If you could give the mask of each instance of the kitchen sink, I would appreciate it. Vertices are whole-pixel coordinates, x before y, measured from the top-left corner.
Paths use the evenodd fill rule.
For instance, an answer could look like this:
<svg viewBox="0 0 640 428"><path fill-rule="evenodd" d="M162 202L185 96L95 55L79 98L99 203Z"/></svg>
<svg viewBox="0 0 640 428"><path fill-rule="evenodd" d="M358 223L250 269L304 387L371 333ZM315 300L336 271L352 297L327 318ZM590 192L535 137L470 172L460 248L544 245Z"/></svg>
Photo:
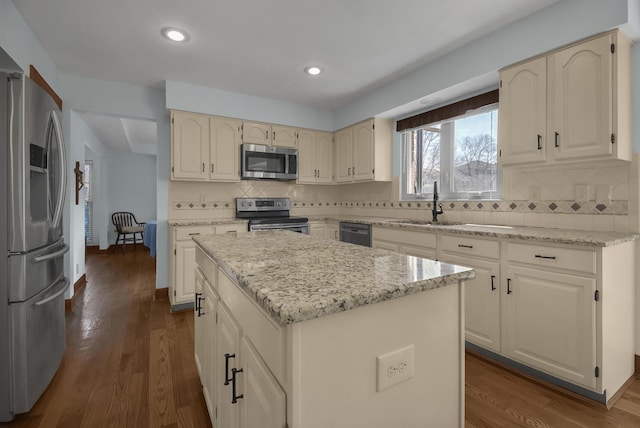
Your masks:
<svg viewBox="0 0 640 428"><path fill-rule="evenodd" d="M452 226L460 225L464 224L460 222L444 221L439 221L435 222L426 220L399 219L401 220L392 220L388 223L399 224L421 225L434 226Z"/></svg>

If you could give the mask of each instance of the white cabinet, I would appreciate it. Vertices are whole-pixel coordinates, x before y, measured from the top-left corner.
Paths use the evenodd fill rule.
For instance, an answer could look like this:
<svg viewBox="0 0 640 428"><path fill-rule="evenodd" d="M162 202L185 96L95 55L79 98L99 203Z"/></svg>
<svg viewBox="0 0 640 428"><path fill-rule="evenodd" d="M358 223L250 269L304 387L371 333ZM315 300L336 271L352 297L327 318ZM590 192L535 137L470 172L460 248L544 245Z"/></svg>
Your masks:
<svg viewBox="0 0 640 428"><path fill-rule="evenodd" d="M467 341L499 353L501 349L501 309L500 242L496 240L473 238L457 235L441 234L439 238L439 247L438 256L440 261L465 266L472 267L476 274L475 279L465 282L465 337Z"/></svg>
<svg viewBox="0 0 640 428"><path fill-rule="evenodd" d="M501 70L499 133L500 162L503 166L534 163L597 159L631 159L630 80L630 43L622 33L614 31L551 53L545 56Z"/></svg>
<svg viewBox="0 0 640 428"><path fill-rule="evenodd" d="M186 226L170 226L170 246L172 250L170 253L170 275L169 294L170 302L172 307L178 309L178 305L189 305L193 303L196 289L195 260L195 251L196 245L193 240L193 236L219 233L243 233L247 231L245 223L233 223L235 224Z"/></svg>
<svg viewBox="0 0 640 428"><path fill-rule="evenodd" d="M219 181L239 181L239 157L241 121L232 119L178 111L171 111L172 138L171 147L172 158L171 179L176 180Z"/></svg>
<svg viewBox="0 0 640 428"><path fill-rule="evenodd" d="M242 122L238 120L219 117L210 117L210 124L209 165L209 179L212 181L239 181L240 150L241 136L241 128Z"/></svg>
<svg viewBox="0 0 640 428"><path fill-rule="evenodd" d="M205 398L213 425L228 428L250 428L258 426L268 428L283 428L286 424L286 395L271 370L281 365L272 358L273 350L266 350L261 354L251 340L250 334L255 331L256 342L263 348L278 346L279 338L273 335L273 330L265 329L265 319L235 287L229 279L203 251L198 249L196 253L197 264L196 273L198 288L203 287L204 293L197 301L195 316L195 354ZM265 362L264 357L274 363L270 369ZM238 310L236 314L229 306Z"/></svg>
<svg viewBox="0 0 640 428"><path fill-rule="evenodd" d="M300 129L298 135L299 162L298 181L299 184L329 184L333 182L333 134L329 132L317 131L306 129Z"/></svg>
<svg viewBox="0 0 640 428"><path fill-rule="evenodd" d="M362 181L391 181L392 136L391 121L387 119L373 118L348 127L335 133L336 147L336 181L340 183Z"/></svg>
<svg viewBox="0 0 640 428"><path fill-rule="evenodd" d="M328 222L320 221L309 221L310 229L310 234L313 236L333 240L339 240L339 228L337 222L327 221Z"/></svg>
<svg viewBox="0 0 640 428"><path fill-rule="evenodd" d="M437 237L436 233L422 232L418 233L411 231L398 228L388 228L377 226L372 227L372 244L373 248L384 249L399 252L403 254L435 260L437 259Z"/></svg>
<svg viewBox="0 0 640 428"><path fill-rule="evenodd" d="M194 113L175 111L171 111L171 178L175 180L204 180L209 176L205 166L208 162L209 146L209 116Z"/></svg>
<svg viewBox="0 0 640 428"><path fill-rule="evenodd" d="M285 147L296 148L298 144L298 137L296 128L265 123L244 121L242 125L242 142L247 143Z"/></svg>

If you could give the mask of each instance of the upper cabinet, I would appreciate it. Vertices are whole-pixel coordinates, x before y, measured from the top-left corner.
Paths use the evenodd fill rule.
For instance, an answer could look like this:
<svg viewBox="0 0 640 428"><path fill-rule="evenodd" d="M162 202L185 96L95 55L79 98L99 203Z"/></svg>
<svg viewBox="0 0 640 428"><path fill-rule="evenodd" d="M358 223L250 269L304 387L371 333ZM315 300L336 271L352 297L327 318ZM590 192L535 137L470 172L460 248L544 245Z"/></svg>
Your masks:
<svg viewBox="0 0 640 428"><path fill-rule="evenodd" d="M335 149L336 155L336 181L340 183L345 182L368 181L390 181L392 164L392 137L391 120L378 118L374 118L356 124L335 133L336 145Z"/></svg>
<svg viewBox="0 0 640 428"><path fill-rule="evenodd" d="M333 181L333 134L330 132L316 131L308 129L300 129L298 132L298 141L299 159L298 184L331 184Z"/></svg>
<svg viewBox="0 0 640 428"><path fill-rule="evenodd" d="M298 132L296 128L262 123L244 121L242 125L242 142L245 143L295 148L298 146Z"/></svg>
<svg viewBox="0 0 640 428"><path fill-rule="evenodd" d="M535 59L503 69L500 73L499 134L500 160L501 166L597 159L631 159L630 41L621 33L614 31Z"/></svg>
<svg viewBox="0 0 640 428"><path fill-rule="evenodd" d="M171 114L172 141L171 148L171 178L185 180L205 180L208 176L208 172L206 169L206 164L209 160L209 116L205 115L178 111L173 111Z"/></svg>
<svg viewBox="0 0 640 428"><path fill-rule="evenodd" d="M241 121L232 119L187 112L172 111L171 116L172 135L171 154L171 179L176 180L221 181L239 181L239 156Z"/></svg>

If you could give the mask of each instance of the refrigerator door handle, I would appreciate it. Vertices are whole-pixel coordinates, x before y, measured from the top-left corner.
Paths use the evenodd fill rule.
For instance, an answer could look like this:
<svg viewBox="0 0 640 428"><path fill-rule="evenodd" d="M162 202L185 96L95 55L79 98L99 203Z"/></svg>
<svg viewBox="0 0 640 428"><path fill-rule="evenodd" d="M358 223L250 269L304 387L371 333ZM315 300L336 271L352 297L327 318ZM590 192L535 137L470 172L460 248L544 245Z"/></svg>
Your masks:
<svg viewBox="0 0 640 428"><path fill-rule="evenodd" d="M63 248L61 250L41 256L36 257L35 256L33 260L37 263L56 258L69 252L69 247L67 244L63 244Z"/></svg>
<svg viewBox="0 0 640 428"><path fill-rule="evenodd" d="M53 227L58 227L61 221L63 212L67 180L67 176L66 155L61 125L58 115L56 111L51 111L51 119L53 123L57 141L60 159L60 169L61 178L59 182L58 197L52 223Z"/></svg>
<svg viewBox="0 0 640 428"><path fill-rule="evenodd" d="M69 279L65 277L63 279L65 283L65 285L61 290L50 296L46 298L35 303L33 304L36 306L40 306L45 304L53 300L54 300L67 291L70 285L71 284Z"/></svg>

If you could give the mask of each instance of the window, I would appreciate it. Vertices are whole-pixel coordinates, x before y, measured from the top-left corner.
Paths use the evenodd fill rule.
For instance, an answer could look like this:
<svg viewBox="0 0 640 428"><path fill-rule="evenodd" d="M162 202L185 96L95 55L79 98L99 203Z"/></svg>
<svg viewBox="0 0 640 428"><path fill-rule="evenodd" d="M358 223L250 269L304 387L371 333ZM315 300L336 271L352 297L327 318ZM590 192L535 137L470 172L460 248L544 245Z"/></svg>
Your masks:
<svg viewBox="0 0 640 428"><path fill-rule="evenodd" d="M403 132L403 154L402 193L404 199L427 199L433 197L433 183L437 180L440 197L448 199L492 199L499 198L501 193L501 176L497 163L497 123L498 107L495 103L475 110L463 116L434 123Z"/></svg>
<svg viewBox="0 0 640 428"><path fill-rule="evenodd" d="M93 206L92 183L93 161L85 161L83 179L84 188L85 216L84 229L85 227L85 243L93 243Z"/></svg>

